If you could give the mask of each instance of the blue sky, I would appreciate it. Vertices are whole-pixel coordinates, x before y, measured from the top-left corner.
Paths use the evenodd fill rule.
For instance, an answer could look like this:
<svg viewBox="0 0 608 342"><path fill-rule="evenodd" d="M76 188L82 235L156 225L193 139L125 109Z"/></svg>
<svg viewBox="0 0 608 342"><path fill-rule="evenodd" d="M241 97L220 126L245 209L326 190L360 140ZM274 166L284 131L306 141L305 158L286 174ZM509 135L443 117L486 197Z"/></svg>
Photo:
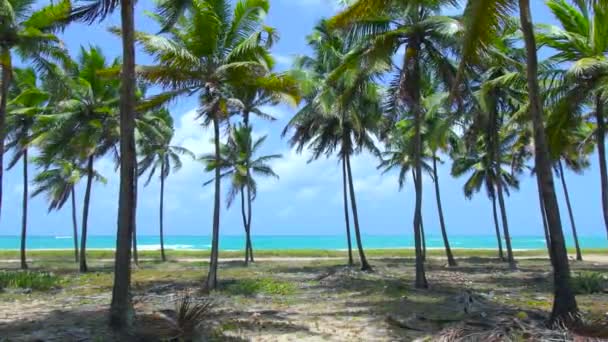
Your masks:
<svg viewBox="0 0 608 342"><path fill-rule="evenodd" d="M286 142L280 139L280 132L295 110L285 105L266 109L280 119L272 123L254 121L255 134L269 135L264 153L283 153L283 158L272 165L280 177L280 181L260 180L259 194L254 206L253 233L268 235L343 234L344 228L341 194L341 170L336 159L324 159L308 164L308 153L300 155L290 150ZM414 196L411 182L399 193L395 174L382 175L376 170L377 160L365 153L352 159L361 226L364 234L411 234ZM203 188L202 183L210 178L196 162L184 161L184 168L169 178L166 185L165 234L209 235L211 227L212 203L212 187ZM278 28L281 39L274 49L279 69L290 67L293 56L307 52L305 38L319 19L331 15L338 7L330 0L273 0L266 24ZM454 235L493 234L491 203L483 193L467 201L462 194L464 179L453 179L449 174L450 164L448 160L439 170L444 210L449 233ZM600 200L600 186L597 157L593 155L591 168L582 175L566 173L579 234L584 235L604 236ZM118 175L109 159L101 159L95 166L108 180L107 185L95 184L92 193L89 235L114 235L116 230ZM535 180L527 176L521 180L521 189L512 193L506 204L512 235L542 235ZM175 143L185 146L198 154L211 151L210 134L194 121L195 102L191 99L181 99L170 107L176 123ZM108 57L120 56L121 42L106 31L106 27L120 24L116 14L104 23L92 26L78 25L69 28L63 36L69 51L77 51L80 45L100 45ZM47 214L45 198L32 199L29 214L29 235L70 235L71 226L69 207ZM0 235L17 235L20 230L22 186L21 165L6 173ZM138 229L140 234L157 235L159 185L154 181L147 187L139 188ZM423 209L426 230L430 234L439 234L433 185L427 178L424 184ZM238 205L228 210L222 205L222 234L241 234L243 230ZM136 25L139 30L156 32L157 26L142 14L144 10L152 10L151 0L140 0L137 9ZM539 1L533 1L533 13L536 22L553 23L546 7ZM565 233L570 231L562 189L557 187ZM151 61L146 55L139 54L136 61L142 65ZM77 189L80 200L84 191L84 185ZM82 207L80 201L78 207L80 218Z"/></svg>

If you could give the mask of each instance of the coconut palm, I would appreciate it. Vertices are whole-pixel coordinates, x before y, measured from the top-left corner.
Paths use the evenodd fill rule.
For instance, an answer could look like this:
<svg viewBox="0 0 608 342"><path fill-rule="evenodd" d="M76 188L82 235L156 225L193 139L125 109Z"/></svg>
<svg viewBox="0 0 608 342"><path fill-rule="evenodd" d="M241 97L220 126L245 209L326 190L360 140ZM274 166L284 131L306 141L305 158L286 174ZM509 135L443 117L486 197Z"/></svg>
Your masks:
<svg viewBox="0 0 608 342"><path fill-rule="evenodd" d="M147 186L158 170L160 186L159 219L159 231L162 261L166 261L164 246L164 214L163 210L164 206L164 198L165 182L170 173L178 171L182 166L181 156L195 157L193 153L187 149L179 146L170 145L174 135L173 124L173 120L168 110L163 109L156 111L155 116L162 121L165 127L164 132L158 139L146 137L139 142L141 159L138 164L139 168L139 177L148 171L148 175L144 185Z"/></svg>
<svg viewBox="0 0 608 342"><path fill-rule="evenodd" d="M379 88L371 80L378 74L379 66L360 70L349 70L337 79L330 80L331 73L339 67L347 54L353 49L354 45L349 45L334 32L330 30L326 22L321 22L309 38L309 44L315 52L313 57L301 57L297 64L298 69L295 74L300 81L303 94L306 103L289 122L283 132L283 136L291 132L290 143L299 152L306 148L312 151L311 161L324 156L331 156L336 151L342 164L346 229L350 250L350 234L347 204L347 187L350 198L355 234L362 270L371 270L363 249L350 161L353 155L366 150L375 154L380 153L374 143L374 135L378 131L380 123ZM352 264L352 258L349 253L349 264Z"/></svg>
<svg viewBox="0 0 608 342"><path fill-rule="evenodd" d="M529 100L529 112L533 128L535 153L535 168L542 195L542 202L544 206L551 243L551 258L553 267L554 283L554 300L551 318L553 322L562 321L566 323L578 323L578 309L575 297L570 284L570 271L553 178L543 119L543 104L541 99L538 75L538 58L529 0L468 0L464 13L464 20L465 32L462 51L463 56L461 70L467 63L473 64L477 61L479 54L496 35L509 19L511 12L518 8L519 12L520 25L523 35L526 54L527 88ZM587 3L604 3L604 0L588 0Z"/></svg>
<svg viewBox="0 0 608 342"><path fill-rule="evenodd" d="M390 103L395 107L403 106L413 114L414 128L414 166L416 195L413 226L416 250L416 288L428 288L424 267L421 240L422 206L422 127L425 120L421 101L422 83L422 69L435 69L435 77L449 89L456 73L449 58L454 49L461 25L456 19L441 15L441 10L448 5L456 5L454 0L400 1L394 0L357 0L332 19L332 25L336 27L351 27L351 36L363 41L363 45L357 53L352 53L344 64L344 68L352 67L365 68L379 60L389 60L396 55L400 47L405 48L401 66L396 71L392 84Z"/></svg>
<svg viewBox="0 0 608 342"><path fill-rule="evenodd" d="M118 65L118 60L108 63L100 48L92 47L88 49L82 48L77 61L71 64L63 74L56 72L59 82L53 85L53 100L58 99L53 107L54 113L48 116L50 122L41 136L41 158L49 164L56 159L70 160L75 159L84 164L87 179L84 198L81 230L80 271L85 273L88 269L86 259L86 247L88 227L88 222L92 185L96 175L94 168L94 161L110 153L118 157L116 145L120 138L118 113L119 97L119 80L102 77L96 71Z"/></svg>
<svg viewBox="0 0 608 342"><path fill-rule="evenodd" d="M161 86L168 91L150 99L149 104L161 104L183 95L197 94L200 102L199 117L204 124L213 126L216 159L220 159L220 125L232 114L239 111L242 105L239 101L235 101L230 93L231 86L241 83L254 85L259 83L267 73L271 59L266 48L267 31L261 25L262 19L269 7L268 0L239 1L232 7L228 1L213 1L195 0L183 19L178 21L174 29L161 36L147 34L138 32L135 37L142 45L144 49L156 59L157 65L139 67L138 72L142 78ZM216 168L215 175L212 247L209 272L203 288L210 290L217 288L217 273L220 220L220 170Z"/></svg>
<svg viewBox="0 0 608 342"><path fill-rule="evenodd" d="M558 106L556 115L565 118L573 113L579 112L581 107L590 106L595 108L594 115L597 128L595 136L597 145L600 170L603 214L606 229L608 234L608 173L606 164L605 145L605 121L604 116L607 97L603 90L608 79L608 25L606 21L608 14L608 6L584 1L570 3L563 0L548 0L547 5L562 27L550 26L544 26L539 35L539 42L541 46L547 46L554 49L555 53L550 59L556 63L569 63L564 80L568 86L562 95L562 101L568 105Z"/></svg>
<svg viewBox="0 0 608 342"><path fill-rule="evenodd" d="M36 134L33 129L38 117L44 113L49 96L46 92L38 87L38 78L33 68L27 68L25 69L13 69L13 80L8 95L11 99L7 106L7 120L8 140L6 146L7 150L13 150L14 154L8 164L8 170L12 169L19 161L22 161L23 169L23 188L22 211L21 244L21 269L27 269L26 256L26 242L28 203L28 166L29 162L28 155L32 144Z"/></svg>
<svg viewBox="0 0 608 342"><path fill-rule="evenodd" d="M7 131L6 125L7 105L9 101L9 92L13 76L13 59L16 55L22 60L26 60L30 62L42 71L47 71L48 59L63 59L64 51L61 47L59 38L52 33L62 28L71 8L68 0L61 1L56 4L37 9L33 0L4 0L0 6L0 29L2 33L0 40L0 56L2 60L0 67L1 78L0 95L0 210L1 208L2 198L4 142Z"/></svg>
<svg viewBox="0 0 608 342"><path fill-rule="evenodd" d="M240 125L231 129L227 143L223 144L220 149L221 158L219 164L212 153L204 155L200 158L206 165L206 171L213 171L219 166L221 173L220 177L232 179L226 198L226 204L229 208L240 193L241 205L241 213L246 236L245 257L245 264L253 260L253 251L251 239L251 226L252 208L251 203L257 196L257 183L254 177L259 176L279 178L268 163L282 157L278 154L255 157L268 136L261 137L254 140L252 136L252 130L250 126ZM205 183L204 185L211 184L214 180ZM245 194L245 187L247 191L247 200Z"/></svg>

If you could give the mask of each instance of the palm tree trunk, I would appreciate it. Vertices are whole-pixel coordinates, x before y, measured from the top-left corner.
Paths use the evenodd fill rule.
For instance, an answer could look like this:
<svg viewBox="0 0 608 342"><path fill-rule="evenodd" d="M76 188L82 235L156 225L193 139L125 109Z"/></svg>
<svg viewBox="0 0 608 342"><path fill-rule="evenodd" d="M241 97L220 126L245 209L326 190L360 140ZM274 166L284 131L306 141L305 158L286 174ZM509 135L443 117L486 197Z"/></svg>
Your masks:
<svg viewBox="0 0 608 342"><path fill-rule="evenodd" d="M246 212L246 205L244 191L244 187L241 187L240 193L241 197L241 214L243 222L244 229L245 235L245 265L248 265L249 259L249 245L247 221Z"/></svg>
<svg viewBox="0 0 608 342"><path fill-rule="evenodd" d="M247 187L247 200L248 204L247 209L247 228L246 235L249 252L249 254L250 262L254 262L253 251L252 247L251 234L252 212L252 198L251 189L249 185ZM248 171L248 178L250 177L249 170Z"/></svg>
<svg viewBox="0 0 608 342"><path fill-rule="evenodd" d="M217 274L219 249L219 235L220 213L220 176L220 168L216 166L215 171L214 208L213 217L212 240L212 247L210 257L210 264L207 279L204 288L205 291L210 291L217 288ZM220 135L219 120L217 110L213 110L214 115L213 119L215 154L216 160L219 164L220 156Z"/></svg>
<svg viewBox="0 0 608 342"><path fill-rule="evenodd" d="M579 322L577 303L570 284L570 272L567 253L562 228L551 168L543 121L543 110L538 81L538 70L537 51L531 14L529 0L519 0L520 18L526 49L527 74L530 109L534 130L536 169L541 187L549 229L551 241L551 250L554 279L554 300L551 319L554 323L561 322L568 324L575 324Z"/></svg>
<svg viewBox="0 0 608 342"><path fill-rule="evenodd" d="M508 225L508 221L504 199L502 185L502 181L498 175L498 179L496 182L497 193L498 197L498 201L501 215L503 230L507 252L507 260L511 268L516 268L511 242L510 234ZM500 170L496 170L497 174L500 175Z"/></svg>
<svg viewBox="0 0 608 342"><path fill-rule="evenodd" d="M496 232L498 247L499 258L501 261L505 261L502 245L502 238L501 236L499 223L498 219L496 201L496 196L492 195L493 212L493 216L494 224Z"/></svg>
<svg viewBox="0 0 608 342"><path fill-rule="evenodd" d="M78 233L77 214L75 194L75 187L76 186L72 185L71 192L72 217L73 230L74 252L75 262L77 263L79 262L78 243Z"/></svg>
<svg viewBox="0 0 608 342"><path fill-rule="evenodd" d="M361 264L361 271L372 271L372 267L368 262L365 255L363 248L358 217L358 214L356 200L353 183L351 166L350 163L350 155L343 156L346 160L346 164L349 187L352 211L355 231L355 235Z"/></svg>
<svg viewBox="0 0 608 342"><path fill-rule="evenodd" d="M6 113L8 94L12 76L11 54L9 49L3 47L0 51L0 59L5 62L0 64L1 74L0 93L0 214L2 209L3 187L3 179L4 169L3 158L5 150L6 124Z"/></svg>
<svg viewBox="0 0 608 342"><path fill-rule="evenodd" d="M130 287L131 273L131 249L133 233L133 225L135 221L135 160L135 141L134 137L135 123L135 61L134 38L134 0L121 0L121 13L123 56L123 63L121 77L120 122L120 156L121 154L119 205L114 281L110 311L110 325L118 330L129 331L133 329L134 315L131 299Z"/></svg>
<svg viewBox="0 0 608 342"><path fill-rule="evenodd" d="M344 210L345 220L346 232L348 251L348 265L353 267L354 263L352 253L352 245L350 233L350 222L348 210L347 180L346 171L346 161L344 157L342 159L342 165L343 187L343 196Z"/></svg>
<svg viewBox="0 0 608 342"><path fill-rule="evenodd" d="M575 243L576 253L576 260L581 261L583 260L580 247L575 223L568 190L565 179L565 175L561 160L561 158L558 163L559 168L561 176L561 181L564 192L565 197L571 225L572 229L573 237Z"/></svg>
<svg viewBox="0 0 608 342"><path fill-rule="evenodd" d="M605 227L608 234L608 172L606 163L605 144L605 130L604 111L604 107L601 94L596 95L596 118L597 130L596 135L598 150L599 165L601 182L602 202L603 217L604 219Z"/></svg>
<svg viewBox="0 0 608 342"><path fill-rule="evenodd" d="M22 218L21 241L21 248L20 252L21 256L21 269L28 269L26 258L26 243L27 221L28 195L28 160L27 162L28 154L28 149L24 147L23 154L23 188L22 211Z"/></svg>
<svg viewBox="0 0 608 342"><path fill-rule="evenodd" d="M88 220L90 200L91 191L92 187L92 183L94 175L93 164L94 156L92 155L88 157L87 168L87 181L85 190L85 194L83 207L82 226L81 242L80 253L80 272L87 272L88 268L86 260L86 247L88 224Z"/></svg>
<svg viewBox="0 0 608 342"><path fill-rule="evenodd" d="M421 243L422 241L422 257L423 261L426 261L426 237L424 227L424 221L422 217L420 220L420 221Z"/></svg>
<svg viewBox="0 0 608 342"><path fill-rule="evenodd" d="M546 215L545 208L542 196L541 187L537 177L537 186L539 194L539 205L541 213L543 223L543 227L545 238L549 258L551 258L551 242Z"/></svg>
<svg viewBox="0 0 608 342"><path fill-rule="evenodd" d="M163 228L164 220L164 207L164 184L165 180L164 171L165 166L164 163L164 155L161 163L160 192L159 215L160 240L161 254L161 259L164 263L166 260L164 245L164 226Z"/></svg>
<svg viewBox="0 0 608 342"><path fill-rule="evenodd" d="M133 235L132 238L132 244L133 252L132 252L134 264L139 267L138 251L137 246L137 234L136 215L136 211L138 195L138 177L134 175L134 184L133 188L134 196L133 210L132 221L133 219L132 228ZM133 164L134 166L134 174L137 175L137 166L134 158Z"/></svg>
<svg viewBox="0 0 608 342"><path fill-rule="evenodd" d="M455 266L457 265L452 253L449 242L445 225L440 194L439 181L437 170L436 160L436 156L433 154L433 172L435 187L435 191L437 206L438 214L441 228L442 236L448 261L448 266Z"/></svg>

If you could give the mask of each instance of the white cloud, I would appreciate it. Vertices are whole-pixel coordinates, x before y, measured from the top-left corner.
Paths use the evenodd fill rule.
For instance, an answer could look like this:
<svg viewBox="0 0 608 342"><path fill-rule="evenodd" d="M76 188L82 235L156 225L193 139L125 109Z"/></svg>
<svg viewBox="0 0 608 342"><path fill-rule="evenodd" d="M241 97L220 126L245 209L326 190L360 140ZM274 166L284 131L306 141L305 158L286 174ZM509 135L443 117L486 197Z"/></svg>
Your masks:
<svg viewBox="0 0 608 342"><path fill-rule="evenodd" d="M284 66L289 67L292 65L294 60L294 56L288 55L279 54L275 54L273 55L276 62L280 65Z"/></svg>
<svg viewBox="0 0 608 342"><path fill-rule="evenodd" d="M307 186L300 189L296 192L295 197L297 199L304 200L308 200L312 199L316 197L321 193L322 189L321 187L317 186Z"/></svg>

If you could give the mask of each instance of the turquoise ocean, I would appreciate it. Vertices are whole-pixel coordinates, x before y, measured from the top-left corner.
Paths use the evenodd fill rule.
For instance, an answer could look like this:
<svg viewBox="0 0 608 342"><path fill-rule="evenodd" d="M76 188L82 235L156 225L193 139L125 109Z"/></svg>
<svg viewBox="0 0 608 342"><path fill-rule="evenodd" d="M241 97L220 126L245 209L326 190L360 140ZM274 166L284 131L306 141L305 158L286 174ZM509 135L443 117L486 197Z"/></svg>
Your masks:
<svg viewBox="0 0 608 342"><path fill-rule="evenodd" d="M254 247L259 250L282 249L301 249L340 250L348 248L345 236L318 236L308 235L302 236L270 235L252 236ZM366 235L362 237L364 247L370 249L393 248L414 248L413 236L399 235ZM172 236L165 236L165 249L195 250L210 250L210 236ZM69 236L29 236L26 242L28 250L45 249L68 249L73 248L73 238ZM453 248L469 248L490 249L497 248L497 241L495 236L450 236L450 243ZM546 248L544 236L514 236L512 240L513 249L542 249ZM87 243L87 249L113 249L116 244L116 238L112 236L89 236ZM220 250L239 250L244 249L244 236L220 236ZM581 248L608 248L608 241L605 236L584 236L579 238ZM138 236L138 246L140 250L159 250L160 244L158 236ZM21 239L17 236L0 236L0 250L19 249ZM431 235L426 238L427 248L443 248L443 243L441 237ZM567 247L573 247L572 239L567 237Z"/></svg>

